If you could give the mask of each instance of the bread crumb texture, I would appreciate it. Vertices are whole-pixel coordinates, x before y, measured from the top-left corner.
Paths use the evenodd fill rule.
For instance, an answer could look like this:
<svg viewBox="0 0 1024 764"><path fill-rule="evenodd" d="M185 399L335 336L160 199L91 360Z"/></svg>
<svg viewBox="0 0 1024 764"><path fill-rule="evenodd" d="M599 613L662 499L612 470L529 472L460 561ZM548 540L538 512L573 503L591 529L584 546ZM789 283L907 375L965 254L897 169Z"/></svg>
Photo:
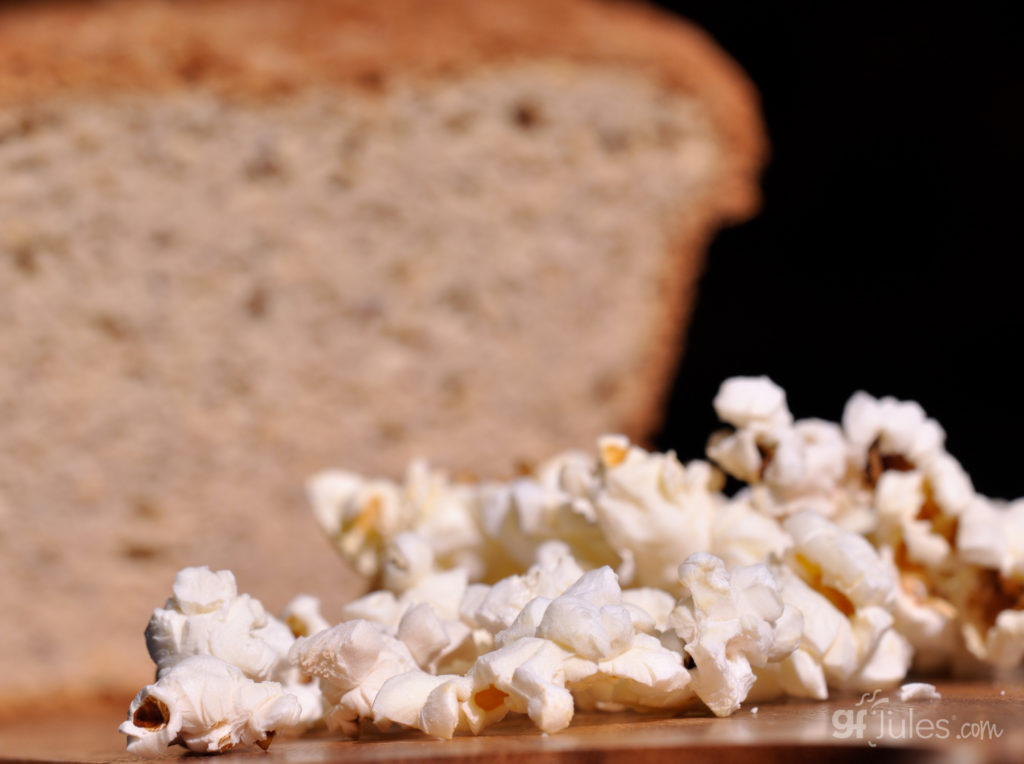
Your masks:
<svg viewBox="0 0 1024 764"><path fill-rule="evenodd" d="M332 463L368 473L395 474L414 456L443 454L453 471L502 477L527 462L610 430L642 437L656 421L706 240L717 222L750 213L762 150L755 102L740 74L698 31L634 7L586 2L310 2L208 2L50 3L0 11L0 576L0 607L20 628L0 630L1 700L56 691L136 685L149 663L137 640L137 626L175 570L190 563L230 567L275 610L297 589L341 603L363 586L321 541L300 494L305 476Z"/></svg>

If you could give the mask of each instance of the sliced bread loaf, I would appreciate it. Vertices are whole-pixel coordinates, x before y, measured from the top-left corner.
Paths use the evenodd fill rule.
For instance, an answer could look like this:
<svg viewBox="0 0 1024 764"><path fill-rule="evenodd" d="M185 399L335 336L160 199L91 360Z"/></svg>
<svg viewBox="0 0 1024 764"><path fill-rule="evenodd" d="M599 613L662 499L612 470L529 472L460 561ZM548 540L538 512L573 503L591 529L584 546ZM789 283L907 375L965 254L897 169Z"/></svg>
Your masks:
<svg viewBox="0 0 1024 764"><path fill-rule="evenodd" d="M300 589L328 597L327 611L362 585L320 538L301 495L305 476L330 465L395 476L417 454L456 471L499 476L569 446L588 446L602 431L620 431L642 441L656 423L676 359L705 244L717 226L752 213L764 144L755 95L739 69L698 30L643 6L583 0L436 0L182 1L132 0L9 6L0 11L0 571L0 609L16 627L0 629L0 672L5 700L100 688L133 691L151 670L139 636L151 609L164 601L176 568L193 563L235 569L241 586L275 610Z"/></svg>

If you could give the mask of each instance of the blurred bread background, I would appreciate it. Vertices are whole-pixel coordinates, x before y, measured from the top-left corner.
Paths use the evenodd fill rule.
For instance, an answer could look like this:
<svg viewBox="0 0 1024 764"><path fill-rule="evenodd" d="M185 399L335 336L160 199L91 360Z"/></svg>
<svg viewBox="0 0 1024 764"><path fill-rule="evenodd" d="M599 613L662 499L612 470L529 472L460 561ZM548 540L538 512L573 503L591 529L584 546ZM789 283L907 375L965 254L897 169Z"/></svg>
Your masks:
<svg viewBox="0 0 1024 764"><path fill-rule="evenodd" d="M766 149L757 96L739 68L698 28L644 5L594 0L277 1L124 1L21 3L0 8L0 529L1 707L103 691L129 697L152 672L141 635L150 611L167 597L175 570L194 563L235 570L241 586L276 611L298 591L320 595L330 609L363 586L322 540L303 499L303 479L329 465L396 477L417 454L464 476L501 477L566 447L586 447L603 431L619 431L646 442L660 426L708 240L720 226L752 215Z"/></svg>

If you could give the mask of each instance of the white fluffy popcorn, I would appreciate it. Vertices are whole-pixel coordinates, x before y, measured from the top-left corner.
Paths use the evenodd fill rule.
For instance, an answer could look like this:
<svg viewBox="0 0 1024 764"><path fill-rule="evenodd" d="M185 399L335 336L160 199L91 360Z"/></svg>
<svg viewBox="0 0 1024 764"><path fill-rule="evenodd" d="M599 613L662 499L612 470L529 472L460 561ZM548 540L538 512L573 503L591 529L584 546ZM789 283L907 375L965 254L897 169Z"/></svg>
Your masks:
<svg viewBox="0 0 1024 764"><path fill-rule="evenodd" d="M738 709L755 682L754 668L784 659L798 647L802 630L802 619L793 607L784 617L786 609L770 571L763 565L740 568L728 573L723 562L710 554L695 554L678 569L685 596L669 618L669 624L695 663L692 685L694 691L717 716L726 716Z"/></svg>
<svg viewBox="0 0 1024 764"><path fill-rule="evenodd" d="M525 606L537 597L545 597L552 599L562 593L583 575L583 571L566 546L558 542L548 542L538 550L537 562L522 575L514 575L504 579L489 587L482 585L470 587L460 607L462 619L473 627L485 629L493 635L511 626Z"/></svg>
<svg viewBox="0 0 1024 764"><path fill-rule="evenodd" d="M960 516L956 544L959 555L969 563L997 570L1005 577L1024 580L1024 498L1008 504L980 497L975 497Z"/></svg>
<svg viewBox="0 0 1024 764"><path fill-rule="evenodd" d="M657 631L656 619L651 610L667 623L670 612L668 603L647 593L630 599L620 589L617 578L610 568L606 567L586 573L557 599L523 613L536 627L525 634L549 640L570 653L564 665L566 683L580 707L613 710L629 707L639 709L675 707L692 697L689 674L683 666L680 654L664 647L659 640L644 629ZM650 611L637 604L638 599L649 607ZM520 625L517 620L510 632Z"/></svg>
<svg viewBox="0 0 1024 764"><path fill-rule="evenodd" d="M410 532L402 532L389 544L385 560L385 581L390 581L399 595L386 589L372 592L347 604L342 610L342 621L362 620L374 623L383 631L405 643L419 666L434 672L451 670L475 659L477 651L471 643L472 629L460 620L460 608L467 590L468 573L462 568L438 572L434 568L432 550L421 538Z"/></svg>
<svg viewBox="0 0 1024 764"><path fill-rule="evenodd" d="M846 531L827 519L811 512L804 512L786 519L782 525L793 539L792 559L797 570L820 585L839 592L848 599L855 609L873 606L891 608L894 597L895 580L890 569L883 563L878 553L866 539L857 534Z"/></svg>
<svg viewBox="0 0 1024 764"><path fill-rule="evenodd" d="M750 486L752 502L760 511L773 516L788 516L807 509L837 520L861 507L865 500L859 485L849 479L847 445L838 426L821 420L809 419L798 421L790 427L777 429L766 439L765 459L761 466L760 479Z"/></svg>
<svg viewBox="0 0 1024 764"><path fill-rule="evenodd" d="M229 571L213 572L206 566L185 568L177 574L173 587L173 594L164 607L154 611L146 631L147 648L161 675L185 658L195 655L212 655L240 668L246 676L258 681L277 677L278 672L287 667L285 658L294 638L288 626L267 614L260 602L246 594L238 594L234 575Z"/></svg>
<svg viewBox="0 0 1024 764"><path fill-rule="evenodd" d="M166 606L155 611L146 637L160 680L140 693L124 726L132 750L151 754L176 741L206 752L248 742L267 743L275 729L302 729L323 721L343 734L355 737L364 718L384 729L396 725L446 739L461 731L476 734L510 714L526 714L544 733L568 727L576 709L681 709L701 700L717 715L729 715L745 701L784 695L824 699L831 690L896 687L910 668L939 668L965 655L1009 669L1024 662L1024 500L1007 504L979 497L961 465L944 450L944 432L916 403L855 393L845 408L842 426L816 419L793 420L782 388L762 377L727 379L713 402L717 414L731 429L713 435L706 453L720 468L748 484L729 498L718 468L639 448L622 435L602 436L594 453L565 452L509 483L459 484L415 461L402 481L372 480L344 472L327 472L310 481L309 494L320 524L355 568L384 586L342 607L342 623L330 629L313 597L297 597L276 620L248 595L239 595L231 572L191 567L180 572ZM912 684L900 696L925 697Z"/></svg>
<svg viewBox="0 0 1024 764"><path fill-rule="evenodd" d="M446 567L464 565L475 575L482 574L481 537L477 522L476 493L468 486L452 483L442 472L430 470L423 461L413 461L401 484L383 480L368 480L352 473L334 470L319 474L308 482L307 491L316 518L342 555L364 576L373 577L381 572L382 560L388 544L402 531L414 531L428 541L439 563Z"/></svg>
<svg viewBox="0 0 1024 764"><path fill-rule="evenodd" d="M649 587L622 590L622 605L630 610L634 625L637 629L646 633L663 632L667 628L668 618L676 603L676 599L665 590Z"/></svg>
<svg viewBox="0 0 1024 764"><path fill-rule="evenodd" d="M320 609L320 600L310 595L298 595L291 600L282 611L280 620L285 623L296 637L313 635L330 627L329 623L322 615Z"/></svg>
<svg viewBox="0 0 1024 764"><path fill-rule="evenodd" d="M536 636L555 642L581 658L598 661L620 654L629 646L633 636L633 624L628 610L621 605L621 593L614 573L607 566L584 575L561 595L547 605L542 617L536 628Z"/></svg>
<svg viewBox="0 0 1024 764"><path fill-rule="evenodd" d="M415 727L435 736L450 737L458 730L477 732L511 712L527 714L542 731L555 732L569 725L575 708L655 708L678 707L693 696L680 654L663 646L655 636L637 630L633 622L634 613L653 631L655 618L637 604L626 605L613 570L603 567L582 575L555 598L538 595L522 606L515 620L495 636L495 648L479 656L465 677L436 677L417 669L393 677L382 688L373 705L374 721L385 728L390 722ZM666 610L671 604L647 591L635 598L656 610Z"/></svg>
<svg viewBox="0 0 1024 764"><path fill-rule="evenodd" d="M651 586L671 591L678 587L677 566L691 554L710 549L714 513L725 500L715 492L717 478L709 464L697 460L684 467L672 452L666 454L650 453L619 438L604 438L599 443L604 477L603 484L594 501L598 522L605 536L624 562L619 572L626 585Z"/></svg>
<svg viewBox="0 0 1024 764"><path fill-rule="evenodd" d="M945 433L936 421L928 418L919 404L911 401L905 402L889 397L877 399L863 392L856 392L843 410L842 425L849 443L851 456L855 464L873 475L887 467L887 461L900 467L922 467L943 451Z"/></svg>
<svg viewBox="0 0 1024 764"><path fill-rule="evenodd" d="M407 646L375 624L360 620L342 623L311 637L298 638L291 649L289 658L303 673L320 679L325 698L331 707L325 718L329 728L351 737L358 737L360 718L371 716L372 703L379 689L390 677L419 668Z"/></svg>
<svg viewBox="0 0 1024 764"><path fill-rule="evenodd" d="M894 626L898 633L905 637L915 650L914 665L919 670L933 673L947 666L960 645L958 619L958 610L946 596L939 595L937 579L920 566L907 564L901 571L894 563L895 552L891 547L883 546L879 550L893 574L898 580L895 603L893 608Z"/></svg>
<svg viewBox="0 0 1024 764"><path fill-rule="evenodd" d="M709 441L707 449L709 458L733 476L750 483L761 482L770 452L774 450L780 434L792 424L792 416L787 408L785 392L766 377L747 378L738 377L729 379L722 384L713 404L717 414L722 421L733 426L734 430L725 430L714 434Z"/></svg>
<svg viewBox="0 0 1024 764"><path fill-rule="evenodd" d="M1009 669L1019 666L1024 658L1024 610L1019 598L1014 606L1008 607L1000 611L992 625L987 629L969 621L964 626L964 636L968 649L978 658L998 668Z"/></svg>
<svg viewBox="0 0 1024 764"><path fill-rule="evenodd" d="M956 550L958 556L966 565L946 576L941 583L949 598L959 611L959 625L965 646L975 658L1000 668L1012 668L1024 661L1024 500L1006 503L976 495L957 519Z"/></svg>
<svg viewBox="0 0 1024 764"><path fill-rule="evenodd" d="M952 581L956 587L951 598L961 612L960 626L965 645L974 657L999 668L1009 669L1019 665L1024 659L1024 583L1017 577L1003 575L997 569L972 567Z"/></svg>
<svg viewBox="0 0 1024 764"><path fill-rule="evenodd" d="M513 711L527 714L544 731L555 732L569 725L575 704L585 708L653 708L676 707L690 698L689 677L679 654L666 648L656 638L635 629L630 608L624 605L617 578L608 566L586 573L554 600L539 596L525 607L516 621L496 638L498 649L479 658L470 673L475 693L490 697L496 689L504 706Z"/></svg>
<svg viewBox="0 0 1024 764"><path fill-rule="evenodd" d="M736 429L719 431L710 437L707 447L707 456L732 476L749 484L745 498L758 511L767 515L781 517L808 509L833 518L859 506L858 488L848 480L848 446L841 430L836 424L815 419L794 421L786 406L784 393L767 378L737 378L724 382L715 403L720 418Z"/></svg>
<svg viewBox="0 0 1024 764"><path fill-rule="evenodd" d="M491 578L500 578L516 572L532 563L540 546L549 541L555 541L567 545L573 555L588 567L599 567L606 564L618 567L621 561L598 525L593 500L600 486L596 460L569 451L541 465L535 476L521 478L504 485L497 484L484 488L481 503L481 523L485 537L493 552L487 568Z"/></svg>
<svg viewBox="0 0 1024 764"><path fill-rule="evenodd" d="M908 471L885 471L878 477L875 493L875 504L878 516L876 542L897 548L901 543L905 547L908 561L935 569L943 568L953 562L952 554L958 519L971 505L975 496L972 484L957 461L947 454L941 453L932 457L922 468Z"/></svg>
<svg viewBox="0 0 1024 764"><path fill-rule="evenodd" d="M588 673L589 667L580 661L571 661L567 666L568 680L578 707L608 711L631 709L641 711L657 709L676 709L690 706L694 696L690 672L686 669L680 652L665 645L657 636L637 632L628 648L620 654L598 662L596 672Z"/></svg>
<svg viewBox="0 0 1024 764"><path fill-rule="evenodd" d="M751 427L769 430L778 426L785 426L792 423L792 416L788 409L785 392L767 377L734 377L723 382L713 402L714 408L719 419L738 428Z"/></svg>
<svg viewBox="0 0 1024 764"><path fill-rule="evenodd" d="M571 694L565 686L565 663L572 655L571 651L547 639L530 637L523 637L480 657L469 674L473 686L472 702L477 708L494 715L495 722L508 711L524 713L544 732L554 732L566 728L573 717L574 704Z"/></svg>
<svg viewBox="0 0 1024 764"><path fill-rule="evenodd" d="M419 729L437 738L449 739L458 731L469 731L475 734L504 717L509 710L500 702L501 697L496 691L481 698L488 708L482 708L475 702L471 678L453 675L435 675L415 670L394 676L384 684L378 694L373 707L375 725L386 730L393 724Z"/></svg>
<svg viewBox="0 0 1024 764"><path fill-rule="evenodd" d="M254 682L235 666L212 656L193 656L180 661L164 673L156 683L143 688L132 702L127 719L118 729L128 737L128 752L146 756L156 756L164 753L169 745L180 744L198 753L220 753L241 745L255 744L267 749L277 731L298 725L302 715L299 701L276 682Z"/></svg>
<svg viewBox="0 0 1024 764"><path fill-rule="evenodd" d="M781 558L792 546L792 539L775 518L758 511L742 496L719 506L714 515L712 522L710 552L723 560L729 569L761 563L771 559Z"/></svg>
<svg viewBox="0 0 1024 764"><path fill-rule="evenodd" d="M783 598L800 609L804 616L805 630L802 646L811 655L820 659L826 677L831 685L859 688L889 686L902 679L909 667L913 652L906 639L893 630L896 580L893 570L864 537L844 530L821 516L806 512L787 518L783 525L792 536L794 544L786 562L795 575L782 574Z"/></svg>
<svg viewBox="0 0 1024 764"><path fill-rule="evenodd" d="M772 487L777 502L786 505L806 505L816 501L820 497L829 497L837 488L846 475L847 469L845 442L841 430L836 424L816 419L798 420L793 426L778 431L771 459L764 469L763 480Z"/></svg>

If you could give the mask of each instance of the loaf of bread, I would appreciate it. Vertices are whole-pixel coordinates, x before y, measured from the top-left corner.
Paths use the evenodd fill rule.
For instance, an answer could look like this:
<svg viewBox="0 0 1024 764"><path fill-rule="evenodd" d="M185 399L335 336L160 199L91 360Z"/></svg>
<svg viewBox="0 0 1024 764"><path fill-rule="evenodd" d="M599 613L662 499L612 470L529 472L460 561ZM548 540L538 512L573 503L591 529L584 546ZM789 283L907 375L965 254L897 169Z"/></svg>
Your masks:
<svg viewBox="0 0 1024 764"><path fill-rule="evenodd" d="M138 635L179 568L194 563L235 570L241 586L275 610L299 590L324 596L328 615L363 585L320 537L302 495L305 477L330 465L395 477L418 454L457 472L500 477L528 462L616 430L642 442L658 423L708 239L717 227L753 213L765 146L755 93L737 66L697 29L644 6L593 0L306 0L121 1L12 4L0 10L0 416L0 677L0 703L100 690L133 692L152 670Z"/></svg>

